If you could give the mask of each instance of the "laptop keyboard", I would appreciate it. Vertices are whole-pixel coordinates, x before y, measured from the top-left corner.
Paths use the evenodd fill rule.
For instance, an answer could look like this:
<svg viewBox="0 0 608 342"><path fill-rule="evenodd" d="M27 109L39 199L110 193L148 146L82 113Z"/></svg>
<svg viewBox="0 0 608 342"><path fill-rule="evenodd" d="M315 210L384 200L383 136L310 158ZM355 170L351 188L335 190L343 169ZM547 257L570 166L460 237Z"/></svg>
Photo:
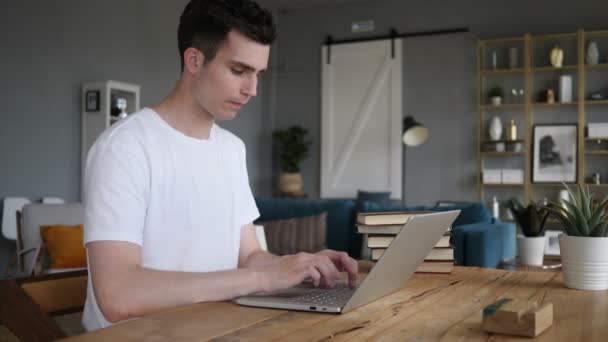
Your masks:
<svg viewBox="0 0 608 342"><path fill-rule="evenodd" d="M350 298L355 290L350 288L347 284L341 283L330 289L313 289L303 295L291 298L287 301L290 303L306 304L325 305L344 305Z"/></svg>

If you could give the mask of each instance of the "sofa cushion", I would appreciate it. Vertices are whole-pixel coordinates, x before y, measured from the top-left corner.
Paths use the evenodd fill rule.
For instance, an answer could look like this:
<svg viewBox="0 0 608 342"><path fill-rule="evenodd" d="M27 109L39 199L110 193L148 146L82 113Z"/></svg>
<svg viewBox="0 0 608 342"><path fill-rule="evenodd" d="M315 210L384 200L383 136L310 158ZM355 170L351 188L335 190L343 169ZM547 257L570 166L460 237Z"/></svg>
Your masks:
<svg viewBox="0 0 608 342"><path fill-rule="evenodd" d="M327 248L351 253L351 242L352 230L354 226L354 211L355 204L353 200L316 200L285 198L258 198L254 199L261 215L256 222L262 224L267 221L316 215L327 212Z"/></svg>
<svg viewBox="0 0 608 342"><path fill-rule="evenodd" d="M326 229L327 213L324 212L318 215L278 220L267 221L263 223L267 245L270 252L277 255L287 255L302 252L314 253L326 249Z"/></svg>
<svg viewBox="0 0 608 342"><path fill-rule="evenodd" d="M482 223L488 223L492 221L492 218L487 208L481 203L475 202L450 206L406 206L391 204L386 205L370 202L364 202L359 212L410 211L438 211L461 210L460 214L453 223L453 226L457 226L465 224Z"/></svg>

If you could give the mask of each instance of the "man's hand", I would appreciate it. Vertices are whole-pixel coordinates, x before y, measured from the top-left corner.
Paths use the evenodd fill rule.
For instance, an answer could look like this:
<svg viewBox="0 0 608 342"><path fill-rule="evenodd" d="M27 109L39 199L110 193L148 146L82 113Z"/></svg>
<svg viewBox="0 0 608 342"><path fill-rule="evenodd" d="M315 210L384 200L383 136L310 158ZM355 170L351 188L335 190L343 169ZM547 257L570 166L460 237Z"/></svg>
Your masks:
<svg viewBox="0 0 608 342"><path fill-rule="evenodd" d="M357 262L345 253L331 250L326 250L313 254L301 253L281 257L276 263L271 266L263 268L263 272L266 276L267 282L266 291L269 292L288 288L297 285L306 280L310 279L315 286L329 287L333 287L340 276L340 272L346 271L349 275L349 284L353 289L357 284Z"/></svg>

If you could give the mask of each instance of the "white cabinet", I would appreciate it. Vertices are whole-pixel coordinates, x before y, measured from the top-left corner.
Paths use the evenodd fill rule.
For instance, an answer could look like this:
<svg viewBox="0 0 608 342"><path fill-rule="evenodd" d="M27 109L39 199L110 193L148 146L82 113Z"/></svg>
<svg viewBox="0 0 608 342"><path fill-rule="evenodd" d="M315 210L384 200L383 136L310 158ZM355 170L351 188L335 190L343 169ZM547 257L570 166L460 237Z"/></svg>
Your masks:
<svg viewBox="0 0 608 342"><path fill-rule="evenodd" d="M81 110L82 116L81 120L82 124L82 170L84 171L87 154L90 149L100 134L112 124L120 120L117 104L120 98L126 100L126 113L130 114L140 110L140 86L133 84L109 80L109 81L92 82L84 83L82 87L82 101Z"/></svg>

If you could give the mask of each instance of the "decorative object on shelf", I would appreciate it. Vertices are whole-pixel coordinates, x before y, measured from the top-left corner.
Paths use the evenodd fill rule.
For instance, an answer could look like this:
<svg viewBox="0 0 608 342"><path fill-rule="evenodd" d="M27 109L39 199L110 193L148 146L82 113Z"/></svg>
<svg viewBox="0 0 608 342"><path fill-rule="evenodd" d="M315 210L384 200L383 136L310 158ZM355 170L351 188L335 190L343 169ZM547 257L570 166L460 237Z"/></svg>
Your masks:
<svg viewBox="0 0 608 342"><path fill-rule="evenodd" d="M501 179L503 184L523 184L524 182L524 170L522 169L502 169L501 172Z"/></svg>
<svg viewBox="0 0 608 342"><path fill-rule="evenodd" d="M550 211L536 203L530 202L525 208L517 199L513 198L507 202L507 205L521 229L523 235L517 235L517 243L520 259L522 264L526 265L543 266L545 242L544 230L545 224Z"/></svg>
<svg viewBox="0 0 608 342"><path fill-rule="evenodd" d="M496 70L497 68L497 55L495 51L493 51L492 54L492 69Z"/></svg>
<svg viewBox="0 0 608 342"><path fill-rule="evenodd" d="M555 103L555 93L553 89L548 89L546 92L546 101L548 104L552 104Z"/></svg>
<svg viewBox="0 0 608 342"><path fill-rule="evenodd" d="M597 185L601 184L601 174L598 172L597 172L593 174L591 178L592 184L596 184Z"/></svg>
<svg viewBox="0 0 608 342"><path fill-rule="evenodd" d="M608 137L608 123L604 122L605 123L588 123L587 136L590 138L603 138Z"/></svg>
<svg viewBox="0 0 608 342"><path fill-rule="evenodd" d="M492 217L498 220L500 219L500 205L498 201L497 196L493 196L492 203Z"/></svg>
<svg viewBox="0 0 608 342"><path fill-rule="evenodd" d="M512 88L511 91L511 102L514 103L523 103L523 99L524 91L521 87L519 90L515 88Z"/></svg>
<svg viewBox="0 0 608 342"><path fill-rule="evenodd" d="M515 141L507 141L505 144L505 151L519 153L523 151L523 145L521 141L517 141L513 140Z"/></svg>
<svg viewBox="0 0 608 342"><path fill-rule="evenodd" d="M588 44L586 55L586 61L587 65L595 65L599 63L599 52L598 47L595 41L590 41Z"/></svg>
<svg viewBox="0 0 608 342"><path fill-rule="evenodd" d="M560 189L558 199L559 197L558 203L559 203L565 208L567 208L565 202L568 202L569 200L569 194L567 190L561 190Z"/></svg>
<svg viewBox="0 0 608 342"><path fill-rule="evenodd" d="M565 287L584 290L608 290L608 213L606 209L608 205L608 197L603 197L598 204L594 204L594 196L579 183L577 195L565 184L564 185L570 196L570 198L565 207L560 204L551 202L546 208L563 224L566 234L559 235L560 248Z"/></svg>
<svg viewBox="0 0 608 342"><path fill-rule="evenodd" d="M492 141L496 141L501 139L503 129L501 120L498 116L494 116L491 120L488 129L489 136Z"/></svg>
<svg viewBox="0 0 608 342"><path fill-rule="evenodd" d="M497 169L484 169L482 173L482 180L483 184L501 184L501 170Z"/></svg>
<svg viewBox="0 0 608 342"><path fill-rule="evenodd" d="M127 117L128 115L127 110L126 112L127 106L127 100L124 98L119 98L117 99L117 103L116 105L120 112L118 113L118 117L119 119L123 119Z"/></svg>
<svg viewBox="0 0 608 342"><path fill-rule="evenodd" d="M513 47L509 48L509 65L510 69L516 69L518 66L518 51L517 47Z"/></svg>
<svg viewBox="0 0 608 342"><path fill-rule="evenodd" d="M563 64L564 53L560 46L559 45L555 45L555 47L551 50L550 57L550 62L552 66L557 68L561 68Z"/></svg>
<svg viewBox="0 0 608 342"><path fill-rule="evenodd" d="M510 141L517 140L517 126L514 119L511 119L508 126L507 135L507 140L512 140Z"/></svg>
<svg viewBox="0 0 608 342"><path fill-rule="evenodd" d="M569 103L573 101L572 98L572 76L570 75L562 75L560 76L559 77L559 99L560 103Z"/></svg>
<svg viewBox="0 0 608 342"><path fill-rule="evenodd" d="M605 96L603 94L599 93L594 93L589 96L590 101L591 100L596 101L604 100L605 98Z"/></svg>
<svg viewBox="0 0 608 342"><path fill-rule="evenodd" d="M536 183L549 182L577 182L577 166L578 124L536 124L533 128L533 149L532 172L532 181Z"/></svg>
<svg viewBox="0 0 608 342"><path fill-rule="evenodd" d="M100 91L94 90L90 90L86 92L85 97L85 111L90 112L95 112L99 111L100 107Z"/></svg>
<svg viewBox="0 0 608 342"><path fill-rule="evenodd" d="M284 130L278 130L273 133L277 146L278 157L281 170L282 171L279 177L278 185L279 191L285 194L297 195L302 193L303 184L302 177L300 173L300 163L307 158L311 142L306 140L308 131L301 127L297 126L293 126Z"/></svg>
<svg viewBox="0 0 608 342"><path fill-rule="evenodd" d="M501 105L502 103L502 99L504 95L504 90L500 87L493 87L489 90L488 95L493 105Z"/></svg>

